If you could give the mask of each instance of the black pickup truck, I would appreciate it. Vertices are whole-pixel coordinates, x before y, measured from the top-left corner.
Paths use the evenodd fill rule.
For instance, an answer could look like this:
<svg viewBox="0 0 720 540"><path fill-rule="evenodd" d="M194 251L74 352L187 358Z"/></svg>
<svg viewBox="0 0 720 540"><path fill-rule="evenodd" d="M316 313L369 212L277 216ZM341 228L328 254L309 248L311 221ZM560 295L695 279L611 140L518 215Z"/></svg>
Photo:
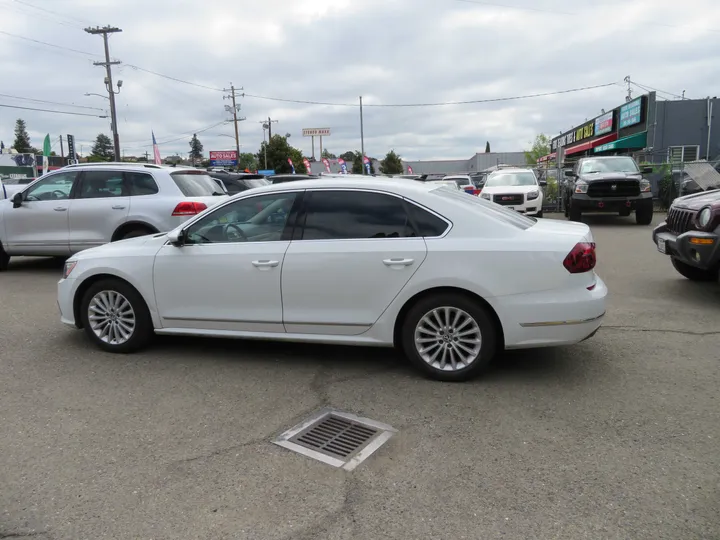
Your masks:
<svg viewBox="0 0 720 540"><path fill-rule="evenodd" d="M650 182L642 177L642 173L648 173L653 170L648 167L641 170L633 158L626 156L609 156L607 157L588 157L579 159L574 165L572 170L565 171L566 179L563 199L566 217L573 221L580 221L583 212L608 212L617 213L622 216L628 216L635 210L637 224L648 225L653 221L653 201Z"/></svg>
<svg viewBox="0 0 720 540"><path fill-rule="evenodd" d="M717 281L720 273L720 189L680 197L674 200L668 212L666 220L653 230L653 241L660 252L669 256L674 267L682 276L694 281Z"/></svg>

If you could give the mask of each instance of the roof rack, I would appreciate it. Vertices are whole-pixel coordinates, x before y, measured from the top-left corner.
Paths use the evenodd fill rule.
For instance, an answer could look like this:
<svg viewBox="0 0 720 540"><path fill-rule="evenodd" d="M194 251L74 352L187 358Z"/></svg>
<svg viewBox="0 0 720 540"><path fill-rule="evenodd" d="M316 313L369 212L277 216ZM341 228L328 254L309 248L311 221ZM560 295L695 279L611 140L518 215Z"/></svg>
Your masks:
<svg viewBox="0 0 720 540"><path fill-rule="evenodd" d="M159 165L146 163L128 162L88 162L84 163L71 164L67 165L63 168L74 168L88 166L117 166L141 167L157 169L162 169L163 167Z"/></svg>

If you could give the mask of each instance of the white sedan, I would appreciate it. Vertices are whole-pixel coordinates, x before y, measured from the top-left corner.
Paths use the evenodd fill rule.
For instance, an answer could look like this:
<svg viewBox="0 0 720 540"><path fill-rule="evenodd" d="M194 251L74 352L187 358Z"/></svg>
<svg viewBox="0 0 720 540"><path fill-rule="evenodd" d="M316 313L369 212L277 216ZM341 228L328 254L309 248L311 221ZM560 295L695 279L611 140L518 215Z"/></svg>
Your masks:
<svg viewBox="0 0 720 540"><path fill-rule="evenodd" d="M91 341L106 351L125 353L145 347L154 334L226 337L398 347L423 372L439 380L466 380L484 369L499 350L574 344L595 334L605 314L606 285L595 273L595 245L589 228L583 224L529 218L459 191L420 183L372 178L328 179L324 181L301 181L261 187L238 195L199 214L171 232L124 240L82 251L67 261L57 290L62 322L85 330Z"/></svg>

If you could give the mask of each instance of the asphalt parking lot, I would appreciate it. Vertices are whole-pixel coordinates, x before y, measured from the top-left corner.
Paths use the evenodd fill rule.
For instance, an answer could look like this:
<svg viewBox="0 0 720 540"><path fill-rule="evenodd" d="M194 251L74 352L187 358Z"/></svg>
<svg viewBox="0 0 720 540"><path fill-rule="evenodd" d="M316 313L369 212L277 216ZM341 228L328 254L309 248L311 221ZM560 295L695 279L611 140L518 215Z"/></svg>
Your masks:
<svg viewBox="0 0 720 540"><path fill-rule="evenodd" d="M380 539L719 539L720 531L720 285L694 284L679 276L651 244L650 227L634 225L634 218L589 216L599 252L598 272L611 289L606 323L593 339L569 348L519 352L504 355L484 378L466 384L444 384L423 379L392 351L216 340L162 338L147 352L130 356L109 355L92 347L82 334L60 324L54 296L61 263L47 259L17 259L0 279L0 538L69 539ZM399 433L353 472L336 469L269 443L275 436L325 405L392 425Z"/></svg>

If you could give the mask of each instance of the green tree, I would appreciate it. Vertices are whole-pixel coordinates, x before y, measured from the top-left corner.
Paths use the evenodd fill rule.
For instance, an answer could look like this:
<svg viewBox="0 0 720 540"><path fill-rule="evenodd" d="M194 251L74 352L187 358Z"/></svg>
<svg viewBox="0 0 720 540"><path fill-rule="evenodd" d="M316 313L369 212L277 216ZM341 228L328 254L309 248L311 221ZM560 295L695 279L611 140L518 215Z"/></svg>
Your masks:
<svg viewBox="0 0 720 540"><path fill-rule="evenodd" d="M403 167L401 159L399 155L394 152L394 150L390 150L387 154L384 159L380 163L380 172L384 174L403 174Z"/></svg>
<svg viewBox="0 0 720 540"><path fill-rule="evenodd" d="M195 162L203 159L203 147L202 143L198 139L196 134L194 134L189 143L191 149L190 152L190 158L194 165Z"/></svg>
<svg viewBox="0 0 720 540"><path fill-rule="evenodd" d="M337 156L334 154L330 153L327 149L323 149L321 158L330 159L337 159Z"/></svg>
<svg viewBox="0 0 720 540"><path fill-rule="evenodd" d="M538 134L535 139L530 150L525 152L526 163L529 165L536 165L539 158L548 155L550 152L550 138L543 134Z"/></svg>
<svg viewBox="0 0 720 540"><path fill-rule="evenodd" d="M352 160L352 165L351 174L363 174L363 166L361 153L358 151L356 151Z"/></svg>
<svg viewBox="0 0 720 540"><path fill-rule="evenodd" d="M255 155L251 153L248 152L239 154L238 163L238 168L242 170L247 169L252 171L258 169L258 161Z"/></svg>
<svg viewBox="0 0 720 540"><path fill-rule="evenodd" d="M97 162L102 161L113 161L115 157L114 152L113 144L111 140L107 135L101 133L97 136L90 155L88 158L89 161Z"/></svg>
<svg viewBox="0 0 720 540"><path fill-rule="evenodd" d="M17 119L15 127L15 139L12 147L19 153L37 153L37 151L31 146L29 134L28 134L25 121L22 119Z"/></svg>
<svg viewBox="0 0 720 540"><path fill-rule="evenodd" d="M489 141L486 141L486 144L485 153L489 153L491 152L490 148L490 144Z"/></svg>
<svg viewBox="0 0 720 540"><path fill-rule="evenodd" d="M339 155L338 157L341 158L347 162L351 163L355 158L356 154L357 153L352 151L348 151Z"/></svg>
<svg viewBox="0 0 720 540"><path fill-rule="evenodd" d="M306 169L303 160L302 152L298 149L290 146L287 140L287 136L277 135L273 135L271 139L267 142L262 143L259 151L256 155L258 162L264 164L267 154L267 165L268 169L272 169L279 174L293 172L287 160L291 158L297 174L302 174L306 173Z"/></svg>

